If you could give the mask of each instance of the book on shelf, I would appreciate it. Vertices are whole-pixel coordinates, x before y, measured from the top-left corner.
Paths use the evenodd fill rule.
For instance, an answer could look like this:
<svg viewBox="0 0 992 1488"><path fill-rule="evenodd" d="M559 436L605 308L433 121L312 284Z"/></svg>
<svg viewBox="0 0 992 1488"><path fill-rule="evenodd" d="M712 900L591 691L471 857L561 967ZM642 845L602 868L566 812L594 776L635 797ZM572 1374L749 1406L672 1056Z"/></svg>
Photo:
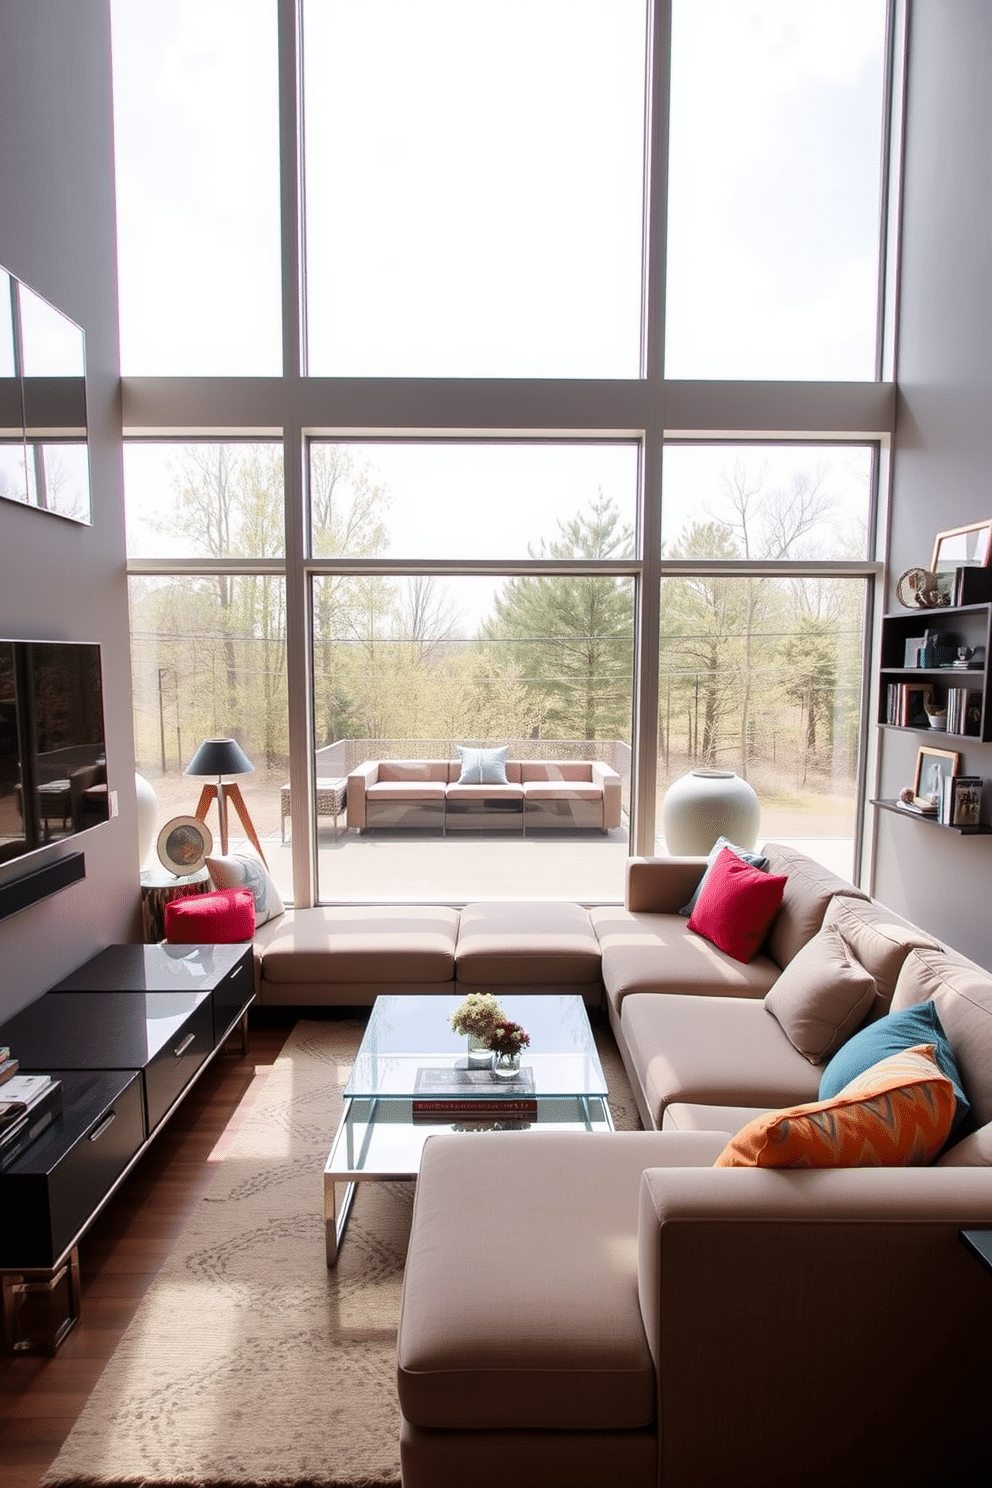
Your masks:
<svg viewBox="0 0 992 1488"><path fill-rule="evenodd" d="M19 1060L11 1055L8 1048L0 1047L0 1086L17 1074L19 1067Z"/></svg>
<svg viewBox="0 0 992 1488"><path fill-rule="evenodd" d="M899 798L896 803L899 808L911 813L924 816L938 817L938 806L936 802L932 802L919 798L908 801Z"/></svg>
<svg viewBox="0 0 992 1488"><path fill-rule="evenodd" d="M981 799L983 782L982 777L966 775L959 775L950 779L949 784L946 823L963 832L977 832L980 828Z"/></svg>

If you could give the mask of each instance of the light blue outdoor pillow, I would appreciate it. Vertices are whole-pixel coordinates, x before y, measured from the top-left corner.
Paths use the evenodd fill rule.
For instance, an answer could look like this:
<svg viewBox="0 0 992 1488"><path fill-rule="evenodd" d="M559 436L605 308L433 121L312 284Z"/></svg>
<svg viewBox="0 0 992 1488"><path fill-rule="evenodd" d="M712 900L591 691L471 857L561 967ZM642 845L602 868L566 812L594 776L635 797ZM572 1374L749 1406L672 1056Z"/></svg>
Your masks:
<svg viewBox="0 0 992 1488"><path fill-rule="evenodd" d="M461 763L461 771L458 784L476 784L507 785L506 764L509 752L509 745L501 747L488 749L465 746L456 746Z"/></svg>
<svg viewBox="0 0 992 1488"><path fill-rule="evenodd" d="M767 856L740 846L721 835L716 841L709 853L705 870L690 900L678 913L689 917L692 913L707 877L720 853L725 847L730 849L738 858L761 871L767 871L768 865Z"/></svg>

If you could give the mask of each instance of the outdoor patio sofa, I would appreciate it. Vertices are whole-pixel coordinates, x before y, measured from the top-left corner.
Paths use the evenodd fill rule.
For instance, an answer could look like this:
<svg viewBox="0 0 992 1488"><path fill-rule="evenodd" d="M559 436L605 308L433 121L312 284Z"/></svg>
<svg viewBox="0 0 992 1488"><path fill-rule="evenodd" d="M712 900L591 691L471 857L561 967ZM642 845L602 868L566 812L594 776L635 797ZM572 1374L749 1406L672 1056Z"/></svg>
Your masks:
<svg viewBox="0 0 992 1488"><path fill-rule="evenodd" d="M975 1484L991 1481L992 1278L960 1241L960 1230L992 1225L992 977L792 849L768 844L769 873L786 876L783 902L761 951L743 965L686 928L685 906L705 866L697 859L638 859L629 863L626 905L589 911L600 948L606 1006L647 1130L590 1136L580 1133L437 1135L427 1141L417 1188L398 1343L403 1488L496 1488L510 1477L525 1488L561 1481L578 1488L708 1485ZM825 1066L863 1026L874 1039L914 1007L927 1021L937 1009L971 1110L939 1156L927 1165L802 1167L714 1166L732 1139L771 1110L816 1101Z"/></svg>
<svg viewBox="0 0 992 1488"><path fill-rule="evenodd" d="M561 828L599 829L606 832L621 824L621 776L604 762L576 760L563 761L501 760L502 770L490 772L491 778L472 779L462 760L368 760L348 775L347 827L355 830L433 828L443 832L470 830L525 832Z"/></svg>

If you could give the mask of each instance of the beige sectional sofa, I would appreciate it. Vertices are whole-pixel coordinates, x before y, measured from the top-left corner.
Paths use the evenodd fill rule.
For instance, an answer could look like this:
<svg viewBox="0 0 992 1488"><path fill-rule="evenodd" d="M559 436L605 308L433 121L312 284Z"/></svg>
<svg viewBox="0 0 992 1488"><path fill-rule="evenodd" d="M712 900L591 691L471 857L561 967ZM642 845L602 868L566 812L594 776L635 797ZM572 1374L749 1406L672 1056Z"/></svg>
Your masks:
<svg viewBox="0 0 992 1488"><path fill-rule="evenodd" d="M426 1146L417 1190L398 1347L404 1488L495 1488L509 1478L526 1488L562 1481L575 1488L711 1485L962 1484L992 1481L992 1279L960 1242L960 1229L992 1225L992 977L798 853L770 843L769 871L787 877L783 901L761 953L743 966L692 933L680 911L704 869L701 860L631 860L625 906L589 912L601 948L605 1003L647 1130L599 1135L532 1133L521 1142L496 1133L433 1136ZM713 1167L731 1137L758 1113L817 1099L822 1068L810 1051L845 1043L853 1017L864 1023L931 998L937 1007L971 1105L971 1127L928 1166L803 1168ZM830 985L811 1009L801 1005L819 956L840 939L858 1001L839 1010Z"/></svg>
<svg viewBox="0 0 992 1488"><path fill-rule="evenodd" d="M506 784L460 783L462 766L459 760L369 760L348 775L347 827L361 831L382 828L436 828L443 832L463 830L508 830L520 833L560 828L582 828L608 831L621 824L621 777L617 771L599 761L505 761Z"/></svg>

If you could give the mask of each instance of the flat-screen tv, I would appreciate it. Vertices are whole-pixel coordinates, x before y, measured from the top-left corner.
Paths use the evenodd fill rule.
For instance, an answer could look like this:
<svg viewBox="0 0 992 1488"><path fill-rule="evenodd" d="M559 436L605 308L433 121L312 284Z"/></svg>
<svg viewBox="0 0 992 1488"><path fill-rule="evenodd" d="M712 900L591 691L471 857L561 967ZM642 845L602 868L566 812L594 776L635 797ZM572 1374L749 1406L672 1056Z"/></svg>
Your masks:
<svg viewBox="0 0 992 1488"><path fill-rule="evenodd" d="M98 643L1 640L0 645L0 863L5 863L53 842L64 840L109 818L109 804L105 744L101 651Z"/></svg>

